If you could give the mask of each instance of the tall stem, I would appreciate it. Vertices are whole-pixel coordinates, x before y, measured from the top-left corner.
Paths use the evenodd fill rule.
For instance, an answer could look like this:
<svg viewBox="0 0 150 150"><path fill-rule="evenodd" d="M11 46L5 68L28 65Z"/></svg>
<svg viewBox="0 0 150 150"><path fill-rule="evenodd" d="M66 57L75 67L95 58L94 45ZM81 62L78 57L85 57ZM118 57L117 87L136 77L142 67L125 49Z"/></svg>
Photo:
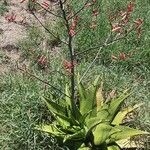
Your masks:
<svg viewBox="0 0 150 150"><path fill-rule="evenodd" d="M74 51L72 45L72 41L73 39L69 32L70 28L69 23L67 19L67 16L65 10L64 11L62 0L59 0L60 4L60 7L62 11L62 13L65 23L67 29L68 37L69 38L68 41L68 48L70 55L71 67L72 65L71 70L71 103L73 111L74 116L75 114L75 105L76 107L75 98L75 73L74 69L75 71L74 66Z"/></svg>

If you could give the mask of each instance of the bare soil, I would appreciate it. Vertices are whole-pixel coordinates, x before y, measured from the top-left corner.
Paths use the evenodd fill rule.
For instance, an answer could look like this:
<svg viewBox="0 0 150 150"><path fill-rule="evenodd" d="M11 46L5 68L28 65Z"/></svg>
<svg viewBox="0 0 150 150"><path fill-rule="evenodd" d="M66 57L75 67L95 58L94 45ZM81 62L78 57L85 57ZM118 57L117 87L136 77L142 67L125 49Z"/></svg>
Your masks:
<svg viewBox="0 0 150 150"><path fill-rule="evenodd" d="M11 67L14 64L20 59L21 53L17 46L17 43L27 37L27 27L35 25L40 26L40 25L36 19L34 17L27 9L27 0L25 2L21 3L20 4L21 0L9 0L8 3L8 12L5 12L3 16L0 16L0 54L7 58L9 60L7 63L2 61L0 61L0 74L4 73L9 71ZM36 14L40 21L44 22L47 20L54 22L55 20L53 16L47 13L42 14L40 10L38 11L41 13L36 13ZM49 1L49 5L50 9L55 11L56 7L56 5L55 5L57 1ZM13 15L15 15L15 21L8 21L7 17ZM40 4L41 3L45 0L39 0ZM1 4L2 2L2 1L0 2ZM1 60L1 56L0 58Z"/></svg>

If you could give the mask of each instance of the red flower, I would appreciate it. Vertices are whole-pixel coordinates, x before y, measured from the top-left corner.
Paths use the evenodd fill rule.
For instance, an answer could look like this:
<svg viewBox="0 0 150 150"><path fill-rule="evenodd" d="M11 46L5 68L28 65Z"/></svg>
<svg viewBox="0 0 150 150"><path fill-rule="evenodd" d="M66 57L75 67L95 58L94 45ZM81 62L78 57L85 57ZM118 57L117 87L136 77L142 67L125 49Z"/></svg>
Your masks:
<svg viewBox="0 0 150 150"><path fill-rule="evenodd" d="M127 12L130 13L133 11L134 7L134 3L132 2L130 2L127 7Z"/></svg>
<svg viewBox="0 0 150 150"><path fill-rule="evenodd" d="M41 5L43 6L41 7L48 8L49 6L49 5L45 0Z"/></svg>
<svg viewBox="0 0 150 150"><path fill-rule="evenodd" d="M9 22L14 22L16 19L16 15L12 12L11 14L6 16L5 19Z"/></svg>
<svg viewBox="0 0 150 150"><path fill-rule="evenodd" d="M23 0L19 3L22 3L27 0Z"/></svg>
<svg viewBox="0 0 150 150"><path fill-rule="evenodd" d="M142 23L143 25L143 20L140 18L134 21L134 22L137 28L141 27Z"/></svg>
<svg viewBox="0 0 150 150"><path fill-rule="evenodd" d="M47 58L43 55L39 57L37 61L39 65L43 66L41 67L46 67L47 65Z"/></svg>
<svg viewBox="0 0 150 150"><path fill-rule="evenodd" d="M119 59L124 61L125 59L126 61L126 54L122 52L121 54L120 52Z"/></svg>
<svg viewBox="0 0 150 150"><path fill-rule="evenodd" d="M137 34L137 38L140 38L142 33L142 29L141 28L137 28L137 32L136 30Z"/></svg>
<svg viewBox="0 0 150 150"><path fill-rule="evenodd" d="M69 13L66 18L67 18L68 21L71 17L72 15L73 14Z"/></svg>
<svg viewBox="0 0 150 150"><path fill-rule="evenodd" d="M68 74L71 75L71 69L77 64L75 60L73 63L73 64L70 62L66 60L63 61L63 66Z"/></svg>
<svg viewBox="0 0 150 150"><path fill-rule="evenodd" d="M94 16L97 16L99 13L97 9L93 9L92 13L93 13Z"/></svg>
<svg viewBox="0 0 150 150"><path fill-rule="evenodd" d="M129 16L128 12L121 12L121 14L120 14L122 18L121 19L121 20L123 24L127 24L129 22L130 14Z"/></svg>
<svg viewBox="0 0 150 150"><path fill-rule="evenodd" d="M86 3L85 6L87 8L93 5L93 4L89 2L90 3Z"/></svg>
<svg viewBox="0 0 150 150"><path fill-rule="evenodd" d="M93 3L96 3L96 0L92 0Z"/></svg>
<svg viewBox="0 0 150 150"><path fill-rule="evenodd" d="M72 37L76 34L75 30L71 29L70 28L69 33Z"/></svg>
<svg viewBox="0 0 150 150"><path fill-rule="evenodd" d="M63 63L63 65L65 69L69 69L73 68L76 63L74 62L72 66L72 63L66 60L64 60Z"/></svg>
<svg viewBox="0 0 150 150"><path fill-rule="evenodd" d="M73 20L70 28L69 33L72 37L76 34L75 32L75 28L76 28L79 17L77 16L75 16L74 20Z"/></svg>
<svg viewBox="0 0 150 150"><path fill-rule="evenodd" d="M111 59L113 60L117 60L118 59L115 55L111 55Z"/></svg>
<svg viewBox="0 0 150 150"><path fill-rule="evenodd" d="M112 24L112 32L117 32L119 33L123 30L122 29L119 25L120 24Z"/></svg>
<svg viewBox="0 0 150 150"><path fill-rule="evenodd" d="M138 19L134 21L136 28L136 30L138 38L142 37L141 36L142 31L141 27L143 23L143 20L139 18L140 19Z"/></svg>

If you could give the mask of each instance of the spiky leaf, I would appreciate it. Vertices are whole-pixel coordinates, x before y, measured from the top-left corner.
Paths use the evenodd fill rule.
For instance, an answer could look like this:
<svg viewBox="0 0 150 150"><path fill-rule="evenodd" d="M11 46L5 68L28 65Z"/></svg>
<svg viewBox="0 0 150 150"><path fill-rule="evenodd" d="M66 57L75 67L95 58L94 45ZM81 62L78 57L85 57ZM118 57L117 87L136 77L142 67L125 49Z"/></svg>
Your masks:
<svg viewBox="0 0 150 150"><path fill-rule="evenodd" d="M118 113L115 117L112 123L114 125L118 125L122 123L124 118L125 118L127 114L133 111L138 108L142 105L144 104L142 102L141 104L137 104L132 107L128 107L119 112Z"/></svg>
<svg viewBox="0 0 150 150"><path fill-rule="evenodd" d="M42 98L43 100L46 104L49 110L53 115L55 117L59 124L65 128L71 124L73 124L77 125L78 123L74 118L74 117L69 118L66 114L66 108L52 101L49 101L49 102L44 98Z"/></svg>
<svg viewBox="0 0 150 150"><path fill-rule="evenodd" d="M92 128L92 126L94 126L99 123L104 122L108 122L107 117L108 119L109 113L107 109L101 109L97 114L97 116L96 117L92 117L87 120L86 119L86 124L88 128Z"/></svg>
<svg viewBox="0 0 150 150"><path fill-rule="evenodd" d="M126 139L130 137L138 135L148 134L150 133L146 132L136 129L131 128L127 126L120 126L122 125L113 127L113 129L111 131L111 137L109 143L112 142L118 141L119 140Z"/></svg>
<svg viewBox="0 0 150 150"><path fill-rule="evenodd" d="M111 101L109 106L109 110L108 108L110 114L111 114L109 117L110 122L112 122L117 113L120 111L121 106L124 101L130 94L131 93L126 93L129 91L127 90L117 98Z"/></svg>
<svg viewBox="0 0 150 150"><path fill-rule="evenodd" d="M44 97L41 97L41 98L46 104L49 110L52 114L60 114L64 116L66 116L66 108L60 105L55 102L51 101L48 102Z"/></svg>
<svg viewBox="0 0 150 150"><path fill-rule="evenodd" d="M83 84L79 82L79 78L78 81L78 85L79 97L79 101L80 111L83 116L86 112L87 113L95 107L96 103L95 101L96 97L96 93L98 86L99 77L97 77L94 82L94 84L93 84L87 89L82 85Z"/></svg>
<svg viewBox="0 0 150 150"><path fill-rule="evenodd" d="M103 123L99 124L98 124L93 131L94 140L94 144L97 145L99 145L105 143L108 138L109 138L110 134L110 132L112 128L110 125Z"/></svg>
<svg viewBox="0 0 150 150"><path fill-rule="evenodd" d="M75 140L79 140L77 141L82 140L85 138L85 130L81 129L83 130L77 131L77 132L73 134L69 134L65 135L63 142L65 142L69 140L74 141Z"/></svg>
<svg viewBox="0 0 150 150"><path fill-rule="evenodd" d="M104 102L104 98L102 93L102 89L103 83L101 83L101 87L97 90L96 95L96 103L97 111L99 111L99 110L103 104Z"/></svg>
<svg viewBox="0 0 150 150"><path fill-rule="evenodd" d="M35 127L36 130L38 130L49 133L55 135L53 136L62 137L63 138L65 134L65 133L60 130L54 125L53 124L47 125L41 124L43 125Z"/></svg>

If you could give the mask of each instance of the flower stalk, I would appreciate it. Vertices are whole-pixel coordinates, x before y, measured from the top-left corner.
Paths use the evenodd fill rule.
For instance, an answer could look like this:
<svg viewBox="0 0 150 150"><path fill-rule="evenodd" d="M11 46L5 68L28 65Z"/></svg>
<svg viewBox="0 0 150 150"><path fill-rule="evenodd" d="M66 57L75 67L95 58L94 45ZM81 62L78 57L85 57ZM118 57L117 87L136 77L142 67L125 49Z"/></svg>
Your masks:
<svg viewBox="0 0 150 150"><path fill-rule="evenodd" d="M71 70L71 78L70 76L71 84L71 103L73 111L73 115L77 114L75 112L75 105L76 107L75 98L75 74L74 59L74 52L72 44L73 37L70 33L70 31L69 20L68 22L66 11L65 12L62 0L59 0L60 6L60 10L61 8L62 13L65 23L66 29L67 27L68 39L68 48L70 55L70 57L71 67L72 65Z"/></svg>

